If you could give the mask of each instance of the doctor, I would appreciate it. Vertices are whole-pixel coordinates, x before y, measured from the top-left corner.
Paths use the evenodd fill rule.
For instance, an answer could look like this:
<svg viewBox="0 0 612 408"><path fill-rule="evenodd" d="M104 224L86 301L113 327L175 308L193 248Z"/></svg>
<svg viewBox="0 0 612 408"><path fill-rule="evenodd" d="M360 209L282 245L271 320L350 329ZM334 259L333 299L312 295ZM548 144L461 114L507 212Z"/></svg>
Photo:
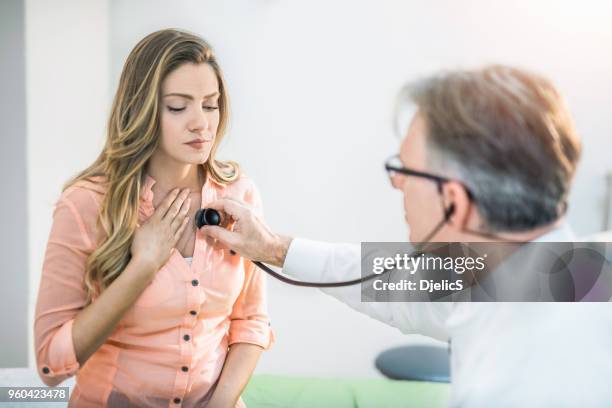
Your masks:
<svg viewBox="0 0 612 408"><path fill-rule="evenodd" d="M425 239L448 214L447 220L430 240L442 242L517 241L570 241L574 239L564 217L571 182L579 159L581 147L570 116L557 90L547 79L529 72L504 66L492 66L478 70L454 71L428 78L406 87L400 94L399 105L416 104L418 109L402 142L399 154L387 163L392 186L402 192L405 220L410 228L410 241L417 243ZM323 290L356 310L397 328L404 333L419 333L446 341L451 340L452 406L486 407L545 406L612 406L612 357L612 309L608 303L361 303L360 286ZM284 273L300 280L326 282L360 278L360 246L317 242L275 234L244 203L222 199L208 206L228 214L236 222L233 231L213 226L203 227L204 232L245 257L281 267Z"/></svg>

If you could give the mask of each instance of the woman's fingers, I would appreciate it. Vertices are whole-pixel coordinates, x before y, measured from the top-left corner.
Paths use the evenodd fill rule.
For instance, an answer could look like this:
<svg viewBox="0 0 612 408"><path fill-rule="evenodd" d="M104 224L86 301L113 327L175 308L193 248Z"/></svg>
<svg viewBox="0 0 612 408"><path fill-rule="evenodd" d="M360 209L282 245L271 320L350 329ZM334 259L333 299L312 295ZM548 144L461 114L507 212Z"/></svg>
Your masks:
<svg viewBox="0 0 612 408"><path fill-rule="evenodd" d="M165 214L162 219L172 223L172 222L179 212L184 202L187 198L189 194L190 190L188 189L184 189L177 195L169 206Z"/></svg>
<svg viewBox="0 0 612 408"><path fill-rule="evenodd" d="M153 216L160 220L164 217L171 205L180 193L180 188L175 188L169 192L156 209Z"/></svg>
<svg viewBox="0 0 612 408"><path fill-rule="evenodd" d="M174 234L182 225L187 215L190 208L191 202L191 198L188 198L188 199L184 201L181 207L180 211L174 219L172 220L171 225L171 230L172 230Z"/></svg>
<svg viewBox="0 0 612 408"><path fill-rule="evenodd" d="M185 217L177 230L174 235L174 243L178 242L178 241L182 235L185 229L188 224L189 218L187 217Z"/></svg>

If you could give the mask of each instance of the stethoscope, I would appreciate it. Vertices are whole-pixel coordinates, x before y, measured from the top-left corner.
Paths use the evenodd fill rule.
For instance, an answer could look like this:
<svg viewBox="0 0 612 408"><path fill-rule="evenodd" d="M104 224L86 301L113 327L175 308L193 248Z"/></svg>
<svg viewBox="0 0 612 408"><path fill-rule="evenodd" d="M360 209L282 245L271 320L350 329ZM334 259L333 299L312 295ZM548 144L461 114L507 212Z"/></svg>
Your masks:
<svg viewBox="0 0 612 408"><path fill-rule="evenodd" d="M285 283L297 286L322 288L341 287L359 284L375 278L378 278L395 270L397 268L389 268L378 274L373 273L360 278L346 281L330 282L312 282L300 281L289 278L273 270L266 265L258 261L253 261L253 263L268 274ZM416 248L416 250L409 256L414 257L420 256L423 252L425 246L430 243L430 239L448 222L455 209L452 203L449 207L444 209L444 215L442 219ZM221 216L217 210L210 208L203 208L196 211L195 220L198 229L205 225L209 225L218 226L221 222Z"/></svg>

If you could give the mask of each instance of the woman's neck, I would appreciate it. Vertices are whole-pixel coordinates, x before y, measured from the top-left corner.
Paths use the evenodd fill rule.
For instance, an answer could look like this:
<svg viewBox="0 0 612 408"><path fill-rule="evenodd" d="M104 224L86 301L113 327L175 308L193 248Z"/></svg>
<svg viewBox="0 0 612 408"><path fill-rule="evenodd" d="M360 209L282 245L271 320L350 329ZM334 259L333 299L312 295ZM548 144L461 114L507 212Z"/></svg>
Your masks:
<svg viewBox="0 0 612 408"><path fill-rule="evenodd" d="M154 188L161 192L167 192L175 188L188 188L193 192L200 191L204 183L206 175L204 167L199 164L190 164L180 163L172 164L171 160L156 160L155 157L152 157L147 167L147 173L156 181Z"/></svg>

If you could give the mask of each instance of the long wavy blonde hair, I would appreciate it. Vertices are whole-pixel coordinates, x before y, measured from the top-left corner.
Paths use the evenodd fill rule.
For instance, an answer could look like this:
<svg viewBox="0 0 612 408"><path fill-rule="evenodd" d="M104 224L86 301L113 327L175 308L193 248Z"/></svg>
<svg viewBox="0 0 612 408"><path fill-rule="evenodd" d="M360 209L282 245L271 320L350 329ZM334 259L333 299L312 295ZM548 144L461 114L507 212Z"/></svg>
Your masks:
<svg viewBox="0 0 612 408"><path fill-rule="evenodd" d="M137 226L141 187L144 182L147 163L159 145L160 132L161 86L167 75L185 63L206 63L214 69L219 85L219 109L220 117L217 134L208 159L204 166L207 175L222 183L229 183L240 177L237 163L230 161L222 162L215 159L216 152L228 125L228 96L222 73L210 46L198 35L175 29L166 29L152 33L140 41L131 52L125 63L111 109L105 145L98 158L87 168L65 184L64 190L80 180L87 180L97 176L104 176L106 191L96 224L105 234L87 261L85 280L88 304L113 282L123 271L131 259L130 247Z"/></svg>

